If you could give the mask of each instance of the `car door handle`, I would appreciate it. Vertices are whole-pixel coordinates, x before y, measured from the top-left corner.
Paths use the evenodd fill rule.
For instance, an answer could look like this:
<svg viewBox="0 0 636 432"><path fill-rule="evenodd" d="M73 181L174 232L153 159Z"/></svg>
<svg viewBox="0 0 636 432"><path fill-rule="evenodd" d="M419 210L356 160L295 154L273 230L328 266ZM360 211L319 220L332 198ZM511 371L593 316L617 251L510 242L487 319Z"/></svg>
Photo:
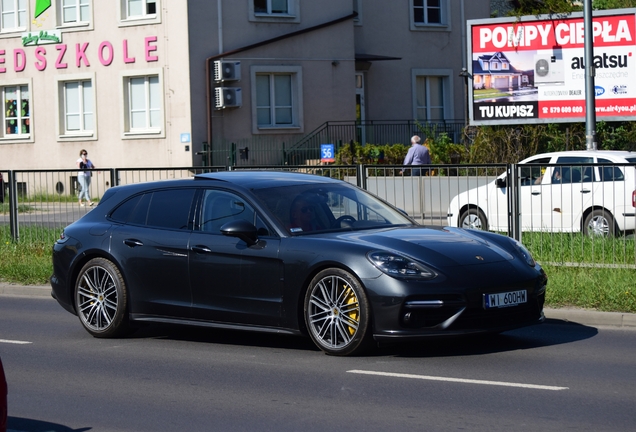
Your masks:
<svg viewBox="0 0 636 432"><path fill-rule="evenodd" d="M582 189L580 192L584 194L590 193L591 191L587 189Z"/></svg>
<svg viewBox="0 0 636 432"><path fill-rule="evenodd" d="M205 246L201 245L195 245L197 246L192 246L191 250L199 254L208 253L212 253L212 250L209 248Z"/></svg>
<svg viewBox="0 0 636 432"><path fill-rule="evenodd" d="M535 196L537 196L541 194L541 192L539 191L532 191L531 194Z"/></svg>
<svg viewBox="0 0 636 432"><path fill-rule="evenodd" d="M143 246L143 242L140 241L135 239L126 239L122 242L125 244L130 247L132 247Z"/></svg>

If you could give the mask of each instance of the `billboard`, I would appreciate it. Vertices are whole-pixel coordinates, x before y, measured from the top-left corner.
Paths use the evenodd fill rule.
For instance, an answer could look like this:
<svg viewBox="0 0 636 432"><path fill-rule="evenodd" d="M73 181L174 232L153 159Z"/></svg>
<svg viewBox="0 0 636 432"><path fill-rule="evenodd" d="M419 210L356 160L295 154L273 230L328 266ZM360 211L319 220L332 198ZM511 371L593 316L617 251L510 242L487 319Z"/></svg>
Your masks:
<svg viewBox="0 0 636 432"><path fill-rule="evenodd" d="M469 81L469 119L471 125L517 124L524 123L584 122L586 113L585 98L584 23L583 15L579 13L561 17L546 17L524 16L519 20L515 18L472 20L467 21L468 49L468 71L472 77ZM636 8L593 13L593 24L596 118L605 121L636 120Z"/></svg>

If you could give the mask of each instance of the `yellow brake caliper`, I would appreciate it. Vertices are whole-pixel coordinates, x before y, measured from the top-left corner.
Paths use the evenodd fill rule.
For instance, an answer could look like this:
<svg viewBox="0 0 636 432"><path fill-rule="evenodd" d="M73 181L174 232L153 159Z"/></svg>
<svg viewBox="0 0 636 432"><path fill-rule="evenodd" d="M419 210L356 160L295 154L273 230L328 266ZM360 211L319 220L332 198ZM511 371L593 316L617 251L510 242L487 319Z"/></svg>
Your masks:
<svg viewBox="0 0 636 432"><path fill-rule="evenodd" d="M351 288L347 286L346 288L347 290L344 303L348 305L357 304L357 298L354 292ZM355 309L347 313L347 316L353 321L357 322L359 318L359 311ZM348 326L348 330L351 336L354 334L356 330L354 327Z"/></svg>

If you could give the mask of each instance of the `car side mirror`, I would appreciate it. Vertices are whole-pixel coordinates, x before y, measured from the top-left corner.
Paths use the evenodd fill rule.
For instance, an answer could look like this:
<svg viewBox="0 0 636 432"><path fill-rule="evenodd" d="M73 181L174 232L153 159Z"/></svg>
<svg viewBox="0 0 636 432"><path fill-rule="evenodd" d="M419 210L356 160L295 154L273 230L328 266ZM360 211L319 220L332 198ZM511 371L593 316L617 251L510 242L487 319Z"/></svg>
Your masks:
<svg viewBox="0 0 636 432"><path fill-rule="evenodd" d="M229 222L223 225L220 230L222 234L231 237L236 237L244 241L249 247L257 243L258 243L258 229L251 223L242 219L238 219Z"/></svg>
<svg viewBox="0 0 636 432"><path fill-rule="evenodd" d="M497 178L495 181L495 185L499 188L505 188L507 184L507 177L502 177L504 178Z"/></svg>

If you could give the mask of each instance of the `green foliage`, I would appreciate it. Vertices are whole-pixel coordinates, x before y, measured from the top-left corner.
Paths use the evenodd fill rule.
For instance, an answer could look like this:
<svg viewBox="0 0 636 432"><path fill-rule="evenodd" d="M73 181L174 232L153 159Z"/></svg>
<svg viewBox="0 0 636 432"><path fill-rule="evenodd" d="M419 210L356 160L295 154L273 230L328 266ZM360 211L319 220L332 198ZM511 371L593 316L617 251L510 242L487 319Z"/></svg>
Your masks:
<svg viewBox="0 0 636 432"><path fill-rule="evenodd" d="M629 280L633 281L636 270L632 269L598 268L593 269L582 267L568 267L548 265L544 267L549 279L546 297L546 307L577 307L604 311L636 313L636 291L633 284Z"/></svg>
<svg viewBox="0 0 636 432"><path fill-rule="evenodd" d="M593 0L592 4L592 8L596 10L603 10L614 9L629 8L636 7L636 0Z"/></svg>
<svg viewBox="0 0 636 432"><path fill-rule="evenodd" d="M52 243L44 240L36 241L28 241L14 242L11 237L10 230L6 224L0 227L0 281L5 282L33 285L47 284L52 271ZM23 227L20 232L28 236L31 228Z"/></svg>
<svg viewBox="0 0 636 432"><path fill-rule="evenodd" d="M559 16L582 10L582 6L580 1L568 0L516 0L514 2L516 7L512 14L516 16L529 15L555 15Z"/></svg>

